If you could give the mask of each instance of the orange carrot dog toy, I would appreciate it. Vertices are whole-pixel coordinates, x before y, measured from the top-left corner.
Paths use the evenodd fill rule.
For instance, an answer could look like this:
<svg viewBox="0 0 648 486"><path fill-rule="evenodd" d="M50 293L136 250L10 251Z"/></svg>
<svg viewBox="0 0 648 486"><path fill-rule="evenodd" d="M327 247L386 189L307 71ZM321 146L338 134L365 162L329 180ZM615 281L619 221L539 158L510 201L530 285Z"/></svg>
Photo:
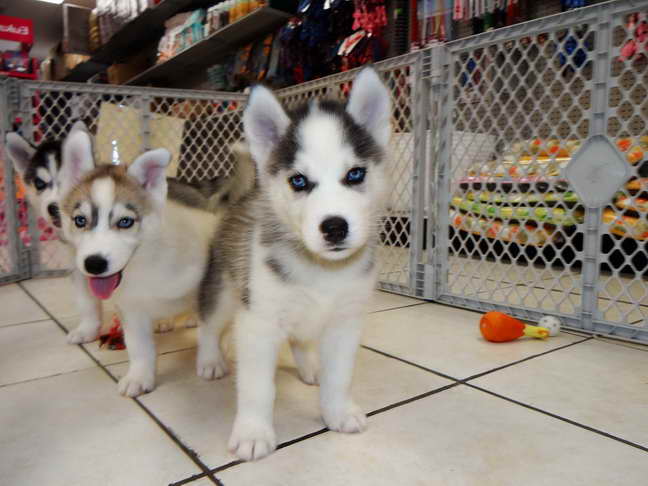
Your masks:
<svg viewBox="0 0 648 486"><path fill-rule="evenodd" d="M541 319L541 324L547 323L547 327L534 326L525 324L519 320L501 312L493 311L483 315L480 321L480 330L483 337L487 340L493 342L504 342L511 341L523 336L527 336L544 339L557 334L560 327L560 321L552 316L546 316Z"/></svg>

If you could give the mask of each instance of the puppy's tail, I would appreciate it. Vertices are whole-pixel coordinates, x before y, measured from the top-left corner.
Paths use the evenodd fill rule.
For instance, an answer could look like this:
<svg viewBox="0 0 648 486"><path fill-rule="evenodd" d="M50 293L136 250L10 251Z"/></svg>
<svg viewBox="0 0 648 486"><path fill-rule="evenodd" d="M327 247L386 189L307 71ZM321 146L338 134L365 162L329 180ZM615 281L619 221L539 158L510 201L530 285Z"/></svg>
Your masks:
<svg viewBox="0 0 648 486"><path fill-rule="evenodd" d="M256 173L256 167L248 148L244 142L240 141L233 144L230 149L234 157L234 166L226 183L229 204L236 204L244 197L253 191L256 185L257 174Z"/></svg>

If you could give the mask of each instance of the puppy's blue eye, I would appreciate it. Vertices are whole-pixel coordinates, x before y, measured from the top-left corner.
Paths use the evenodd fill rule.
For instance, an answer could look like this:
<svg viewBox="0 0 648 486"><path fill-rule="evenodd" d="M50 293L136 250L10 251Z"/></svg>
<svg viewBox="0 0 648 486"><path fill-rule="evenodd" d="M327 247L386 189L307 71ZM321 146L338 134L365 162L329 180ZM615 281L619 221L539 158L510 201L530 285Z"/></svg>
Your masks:
<svg viewBox="0 0 648 486"><path fill-rule="evenodd" d="M357 167L349 170L346 175L345 180L347 184L353 185L362 183L364 181L366 174L366 168Z"/></svg>
<svg viewBox="0 0 648 486"><path fill-rule="evenodd" d="M84 216L78 215L80 216L75 216L73 219L74 223L77 228L83 228L87 225L87 220L85 216Z"/></svg>
<svg viewBox="0 0 648 486"><path fill-rule="evenodd" d="M37 191L41 191L45 189L47 185L43 180L37 177L37 178L34 179L34 185Z"/></svg>
<svg viewBox="0 0 648 486"><path fill-rule="evenodd" d="M300 174L297 174L290 177L288 181L293 190L297 192L304 190L308 188L308 179L304 176Z"/></svg>
<svg viewBox="0 0 648 486"><path fill-rule="evenodd" d="M119 219L117 223L117 227L121 229L127 229L133 226L134 222L134 219L130 217L126 217Z"/></svg>

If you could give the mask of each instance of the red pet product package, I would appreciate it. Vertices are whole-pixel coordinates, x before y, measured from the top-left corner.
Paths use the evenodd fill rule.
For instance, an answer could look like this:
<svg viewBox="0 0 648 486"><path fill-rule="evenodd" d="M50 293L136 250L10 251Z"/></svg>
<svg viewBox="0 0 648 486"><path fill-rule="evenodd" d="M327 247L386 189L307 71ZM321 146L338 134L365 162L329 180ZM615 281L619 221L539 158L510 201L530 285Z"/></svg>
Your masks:
<svg viewBox="0 0 648 486"><path fill-rule="evenodd" d="M31 73L31 64L29 55L25 52L15 51L5 51L2 55L2 69L6 71L22 73Z"/></svg>

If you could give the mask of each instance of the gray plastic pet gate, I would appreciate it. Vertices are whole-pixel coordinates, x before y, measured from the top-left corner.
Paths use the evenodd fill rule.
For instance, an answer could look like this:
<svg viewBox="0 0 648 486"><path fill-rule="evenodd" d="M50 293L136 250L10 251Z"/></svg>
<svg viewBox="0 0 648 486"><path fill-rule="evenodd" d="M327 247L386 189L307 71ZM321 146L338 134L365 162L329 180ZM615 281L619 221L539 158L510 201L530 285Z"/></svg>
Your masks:
<svg viewBox="0 0 648 486"><path fill-rule="evenodd" d="M389 192L381 221L378 251L380 289L482 311L498 309L532 321L546 314L558 315L568 327L648 343L648 95L648 35L644 33L648 12L648 2L619 0L510 27L377 63L393 98L393 137L390 145ZM236 94L6 80L0 85L4 132L18 116L22 121L23 133L34 142L64 136L77 118L85 121L94 135L96 159L105 163L129 161L142 150L164 146L173 153L172 174L191 183L227 175L232 165L227 146L241 138L241 113L247 96ZM11 168L5 157L0 235L0 282L64 272L69 260L63 247L17 194ZM288 108L313 97L347 98L355 72L347 72L277 91Z"/></svg>

